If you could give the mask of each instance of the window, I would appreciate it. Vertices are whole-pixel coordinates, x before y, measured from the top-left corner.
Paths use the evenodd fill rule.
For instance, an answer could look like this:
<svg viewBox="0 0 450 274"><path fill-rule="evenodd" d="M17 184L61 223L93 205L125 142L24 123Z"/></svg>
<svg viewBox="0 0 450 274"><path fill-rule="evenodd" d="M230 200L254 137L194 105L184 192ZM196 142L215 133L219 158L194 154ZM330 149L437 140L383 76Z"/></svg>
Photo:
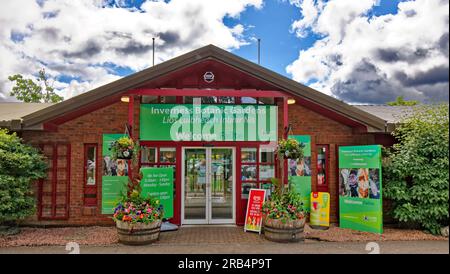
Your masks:
<svg viewBox="0 0 450 274"><path fill-rule="evenodd" d="M247 199L250 188L260 188L268 190L266 194L270 195L272 188L270 179L275 177L275 149L271 147L256 147L252 148L248 147L241 149L241 178L242 186L241 199Z"/></svg>
<svg viewBox="0 0 450 274"><path fill-rule="evenodd" d="M159 158L159 162L162 163L166 163L173 164L175 163L176 153L176 148L160 148Z"/></svg>
<svg viewBox="0 0 450 274"><path fill-rule="evenodd" d="M175 104L176 102L176 96L153 96L143 95L141 101L144 104Z"/></svg>
<svg viewBox="0 0 450 274"><path fill-rule="evenodd" d="M329 145L317 145L317 150L316 148L317 154L317 191L322 191L327 192L328 190L328 171L329 149Z"/></svg>
<svg viewBox="0 0 450 274"><path fill-rule="evenodd" d="M275 177L275 149L273 148L269 148L263 147L265 148L260 148L259 167L259 179L260 183L269 182L271 178Z"/></svg>
<svg viewBox="0 0 450 274"><path fill-rule="evenodd" d="M201 98L201 103L204 104L235 104L236 102L236 98L234 97L227 97L225 96L221 97L211 96L209 97L195 97L196 98ZM193 102L194 97L193 97L191 96L185 96L184 99L184 103L187 104L192 104Z"/></svg>
<svg viewBox="0 0 450 274"><path fill-rule="evenodd" d="M176 162L176 147L157 147L141 146L141 150L140 165L143 166L175 166Z"/></svg>
<svg viewBox="0 0 450 274"><path fill-rule="evenodd" d="M251 97L242 97L241 100L242 104L250 104L267 105L271 105L275 104L275 102L274 98L269 98L263 97L259 98Z"/></svg>
<svg viewBox="0 0 450 274"><path fill-rule="evenodd" d="M97 189L96 185L97 177L97 144L85 144L84 147L84 205L97 205Z"/></svg>
<svg viewBox="0 0 450 274"><path fill-rule="evenodd" d="M153 147L141 147L141 163L146 164L156 163L157 161L156 156L156 152L157 148Z"/></svg>

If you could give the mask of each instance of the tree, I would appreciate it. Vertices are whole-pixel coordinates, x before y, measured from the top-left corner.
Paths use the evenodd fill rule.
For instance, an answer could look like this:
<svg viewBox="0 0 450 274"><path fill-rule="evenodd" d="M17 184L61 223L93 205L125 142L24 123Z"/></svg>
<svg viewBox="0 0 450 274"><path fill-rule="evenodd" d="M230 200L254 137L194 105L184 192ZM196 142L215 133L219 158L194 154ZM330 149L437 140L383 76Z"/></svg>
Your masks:
<svg viewBox="0 0 450 274"><path fill-rule="evenodd" d="M32 194L32 190L31 185L33 181L45 177L47 166L42 154L36 149L28 145L22 143L22 141L15 133L9 134L6 129L0 129L0 224L4 224L8 225L15 224L20 220L34 213L35 207L35 200Z"/></svg>
<svg viewBox="0 0 450 274"><path fill-rule="evenodd" d="M37 103L41 102L46 103L56 103L62 101L64 98L56 94L53 87L49 85L47 76L44 69L41 69L38 74L37 83L31 79L24 79L22 75L18 74L7 77L10 81L15 82L15 85L10 93L10 95L15 97L19 100L28 103Z"/></svg>
<svg viewBox="0 0 450 274"><path fill-rule="evenodd" d="M409 100L408 102L406 99L405 101L403 96L398 96L395 101L389 102L387 102L387 105L392 106L414 106L418 104L418 101L414 100Z"/></svg>
<svg viewBox="0 0 450 274"><path fill-rule="evenodd" d="M384 196L393 202L393 217L404 223L418 225L434 234L439 234L441 226L448 226L449 218L449 105L447 104L416 107L413 112L404 117L393 133L398 142L393 147L384 160L383 169L385 188Z"/></svg>

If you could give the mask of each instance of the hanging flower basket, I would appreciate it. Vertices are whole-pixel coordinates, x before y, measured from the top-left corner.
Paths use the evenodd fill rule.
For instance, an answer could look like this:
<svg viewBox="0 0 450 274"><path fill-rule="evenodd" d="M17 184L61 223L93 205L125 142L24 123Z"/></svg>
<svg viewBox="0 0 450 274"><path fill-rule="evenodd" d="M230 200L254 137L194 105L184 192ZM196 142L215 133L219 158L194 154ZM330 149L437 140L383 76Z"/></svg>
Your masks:
<svg viewBox="0 0 450 274"><path fill-rule="evenodd" d="M112 153L112 157L115 159L123 159L128 160L135 159L137 155L138 146L130 137L126 136L124 136L115 141L111 143L110 149Z"/></svg>
<svg viewBox="0 0 450 274"><path fill-rule="evenodd" d="M300 144L297 140L288 138L290 139L283 139L278 142L278 154L280 158L297 160L298 159L303 158L303 152L304 144Z"/></svg>

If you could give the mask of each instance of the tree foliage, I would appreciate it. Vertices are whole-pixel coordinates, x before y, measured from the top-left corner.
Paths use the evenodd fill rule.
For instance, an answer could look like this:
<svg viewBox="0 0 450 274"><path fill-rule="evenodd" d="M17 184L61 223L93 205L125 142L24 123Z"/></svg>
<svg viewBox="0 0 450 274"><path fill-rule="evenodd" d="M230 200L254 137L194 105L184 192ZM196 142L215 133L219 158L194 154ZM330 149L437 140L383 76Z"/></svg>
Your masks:
<svg viewBox="0 0 450 274"><path fill-rule="evenodd" d="M393 201L393 217L404 223L417 224L423 228L435 234L440 233L441 226L448 226L449 214L449 104L441 105L421 106L415 107L414 111L403 119L393 134L398 141L388 153L384 160L384 168L385 196Z"/></svg>
<svg viewBox="0 0 450 274"><path fill-rule="evenodd" d="M387 105L392 106L414 106L418 104L418 101L414 100L404 100L404 97L402 96L398 96L395 101L389 102L387 102Z"/></svg>
<svg viewBox="0 0 450 274"><path fill-rule="evenodd" d="M21 139L14 133L10 134L4 129L0 129L0 223L7 222L14 222L33 214L35 207L35 200L32 195L31 184L33 181L46 176L46 164L42 154L36 149L28 145L23 144Z"/></svg>
<svg viewBox="0 0 450 274"><path fill-rule="evenodd" d="M41 69L38 74L37 83L31 79L24 79L22 75L18 74L7 77L10 81L15 82L15 84L10 93L10 95L15 97L19 100L28 103L50 103L48 102L55 103L62 101L63 97L59 96L54 92L54 88L49 84L48 77L46 74L44 69Z"/></svg>

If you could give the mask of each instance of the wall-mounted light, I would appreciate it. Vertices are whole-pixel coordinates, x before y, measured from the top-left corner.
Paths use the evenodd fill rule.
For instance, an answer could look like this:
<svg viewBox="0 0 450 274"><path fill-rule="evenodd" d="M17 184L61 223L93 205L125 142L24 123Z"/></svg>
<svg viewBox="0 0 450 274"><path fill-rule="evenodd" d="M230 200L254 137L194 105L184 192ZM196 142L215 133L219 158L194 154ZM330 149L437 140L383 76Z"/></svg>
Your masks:
<svg viewBox="0 0 450 274"><path fill-rule="evenodd" d="M121 101L125 103L129 103L130 99L128 96L122 96L121 99Z"/></svg>
<svg viewBox="0 0 450 274"><path fill-rule="evenodd" d="M287 104L291 105L296 103L296 100L292 98L290 98L287 100Z"/></svg>

